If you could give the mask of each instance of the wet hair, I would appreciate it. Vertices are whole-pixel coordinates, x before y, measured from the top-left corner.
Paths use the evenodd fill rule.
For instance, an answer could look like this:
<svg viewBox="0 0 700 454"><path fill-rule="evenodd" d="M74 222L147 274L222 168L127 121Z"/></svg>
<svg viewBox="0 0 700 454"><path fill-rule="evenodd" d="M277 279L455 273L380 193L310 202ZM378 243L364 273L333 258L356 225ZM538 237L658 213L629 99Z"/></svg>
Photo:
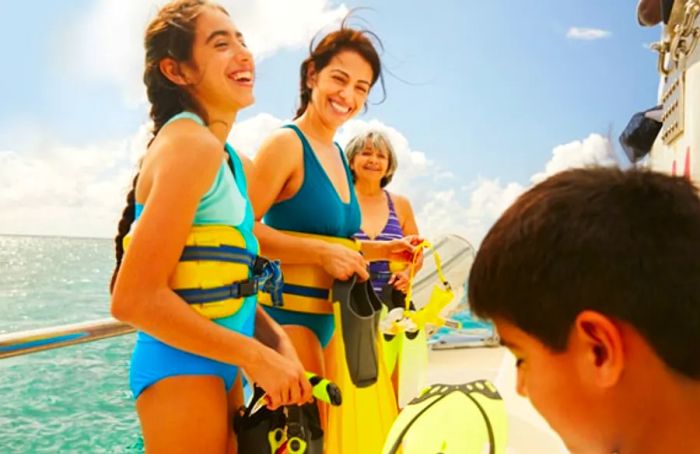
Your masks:
<svg viewBox="0 0 700 454"><path fill-rule="evenodd" d="M350 140L345 149L348 162L351 163L357 155L361 153L365 146L371 145L375 150L382 149L386 150L388 154L388 166L386 174L380 179L380 185L383 189L390 183L396 171L398 164L396 154L390 141L386 135L382 132L374 130L370 130L362 134L357 135ZM352 170L353 181L356 182L356 175Z"/></svg>
<svg viewBox="0 0 700 454"><path fill-rule="evenodd" d="M205 7L213 8L228 14L224 8L207 0L174 0L163 6L148 26L144 37L145 57L145 68L143 78L147 91L147 96L151 105L150 116L153 123L153 139L170 118L185 110L195 112L206 121L206 114L186 89L170 81L160 70L160 64L163 59L170 58L180 63L191 62L197 19ZM138 179L138 173L133 180L132 186L126 197L126 204L119 222L115 243L116 264L110 284L110 291L113 287L124 253L123 238L129 231L135 216L135 190Z"/></svg>
<svg viewBox="0 0 700 454"><path fill-rule="evenodd" d="M329 64L333 57L344 51L352 51L358 53L370 66L373 72L370 88L379 80L384 91L384 81L380 57L377 51L377 47L381 48L381 42L375 34L370 31L352 28L347 25L349 16L342 23L338 30L328 33L316 44L312 40L309 50L309 55L302 63L300 69L300 104L295 115L295 119L301 116L306 110L311 99L311 90L308 86L308 70L312 66L317 74ZM373 41L377 43L376 48Z"/></svg>
<svg viewBox="0 0 700 454"><path fill-rule="evenodd" d="M637 170L622 171L614 168L590 168L562 172L535 186L519 197L491 228L480 247L469 276L469 300L473 311L480 316L500 318L513 324L556 352L565 351L576 316L584 310L593 310L630 325L643 337L667 366L688 377L700 380L700 357L692 346L700 344L700 200L693 184L684 178Z"/></svg>

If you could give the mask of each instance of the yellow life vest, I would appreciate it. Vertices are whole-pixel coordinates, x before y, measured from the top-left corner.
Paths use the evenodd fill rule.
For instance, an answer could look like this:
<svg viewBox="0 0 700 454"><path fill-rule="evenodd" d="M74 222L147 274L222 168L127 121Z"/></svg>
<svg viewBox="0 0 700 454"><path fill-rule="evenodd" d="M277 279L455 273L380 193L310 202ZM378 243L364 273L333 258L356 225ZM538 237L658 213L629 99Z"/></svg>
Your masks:
<svg viewBox="0 0 700 454"><path fill-rule="evenodd" d="M320 266L304 264L288 264L282 263L281 268L284 276L283 299L283 309L301 312L321 314L333 314L333 307L330 297L330 290L335 279ZM297 232L283 231L285 233L298 237L315 239L344 246L355 251L360 251L360 244L357 240ZM268 294L259 294L258 301L265 305L272 305L272 300Z"/></svg>
<svg viewBox="0 0 700 454"><path fill-rule="evenodd" d="M271 278L277 278L281 286L281 275L274 276L276 264L252 253L246 249L246 242L239 230L231 226L223 225L200 225L193 226L187 238L180 260L169 279L169 286L196 311L207 318L213 319L231 316L241 308L245 297L257 294L262 286ZM131 241L131 233L124 238L123 244L126 252Z"/></svg>

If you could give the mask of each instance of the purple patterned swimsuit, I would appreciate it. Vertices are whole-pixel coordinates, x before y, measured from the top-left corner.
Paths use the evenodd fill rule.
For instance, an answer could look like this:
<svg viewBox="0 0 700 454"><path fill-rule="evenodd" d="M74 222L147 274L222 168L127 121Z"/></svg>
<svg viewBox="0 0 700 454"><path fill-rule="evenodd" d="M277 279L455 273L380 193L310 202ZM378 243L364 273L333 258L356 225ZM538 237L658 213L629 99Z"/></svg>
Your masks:
<svg viewBox="0 0 700 454"><path fill-rule="evenodd" d="M399 222L395 209L393 201L389 193L385 190L387 198L389 210L389 214L387 222L383 229L375 238L370 238L361 228L353 237L359 240L390 241L395 239L399 239L404 237L403 231ZM377 295L382 295L383 290L392 274L389 270L389 261L375 261L370 263L370 273L372 285Z"/></svg>

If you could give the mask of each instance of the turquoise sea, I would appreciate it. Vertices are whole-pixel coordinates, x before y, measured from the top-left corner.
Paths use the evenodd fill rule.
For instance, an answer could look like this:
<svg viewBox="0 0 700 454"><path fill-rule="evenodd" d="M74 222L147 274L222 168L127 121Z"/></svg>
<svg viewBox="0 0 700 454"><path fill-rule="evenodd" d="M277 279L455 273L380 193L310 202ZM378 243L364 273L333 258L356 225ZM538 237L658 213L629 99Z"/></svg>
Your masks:
<svg viewBox="0 0 700 454"><path fill-rule="evenodd" d="M0 359L0 453L99 453L143 452L143 444L132 398L128 385L128 367L135 334L7 359ZM89 239L0 235L0 334L18 331L105 318L109 316L109 296L107 288L114 264L113 241L108 239ZM465 311L462 318L455 316L467 329L482 329L491 327L473 321ZM451 330L443 327L434 337L435 341L450 335Z"/></svg>
<svg viewBox="0 0 700 454"><path fill-rule="evenodd" d="M41 453L45 452L86 453L107 452L114 453L142 451L139 426L128 385L128 365L135 334L18 357L0 360L0 453ZM109 298L107 287L114 263L113 241L106 239L88 239L0 235L0 334L17 331L109 317Z"/></svg>

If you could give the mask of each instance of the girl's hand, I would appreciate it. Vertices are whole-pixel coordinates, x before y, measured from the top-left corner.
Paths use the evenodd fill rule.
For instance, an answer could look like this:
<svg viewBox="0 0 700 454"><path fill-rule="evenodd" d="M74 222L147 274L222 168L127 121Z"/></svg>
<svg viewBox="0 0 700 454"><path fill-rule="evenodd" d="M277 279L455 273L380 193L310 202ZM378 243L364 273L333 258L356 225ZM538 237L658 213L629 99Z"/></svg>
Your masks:
<svg viewBox="0 0 700 454"><path fill-rule="evenodd" d="M266 392L268 399L268 408L275 409L285 405L300 405L308 402L312 396L311 384L307 378L303 367L297 358L291 359L259 343L260 353L255 360L243 366L249 378Z"/></svg>

